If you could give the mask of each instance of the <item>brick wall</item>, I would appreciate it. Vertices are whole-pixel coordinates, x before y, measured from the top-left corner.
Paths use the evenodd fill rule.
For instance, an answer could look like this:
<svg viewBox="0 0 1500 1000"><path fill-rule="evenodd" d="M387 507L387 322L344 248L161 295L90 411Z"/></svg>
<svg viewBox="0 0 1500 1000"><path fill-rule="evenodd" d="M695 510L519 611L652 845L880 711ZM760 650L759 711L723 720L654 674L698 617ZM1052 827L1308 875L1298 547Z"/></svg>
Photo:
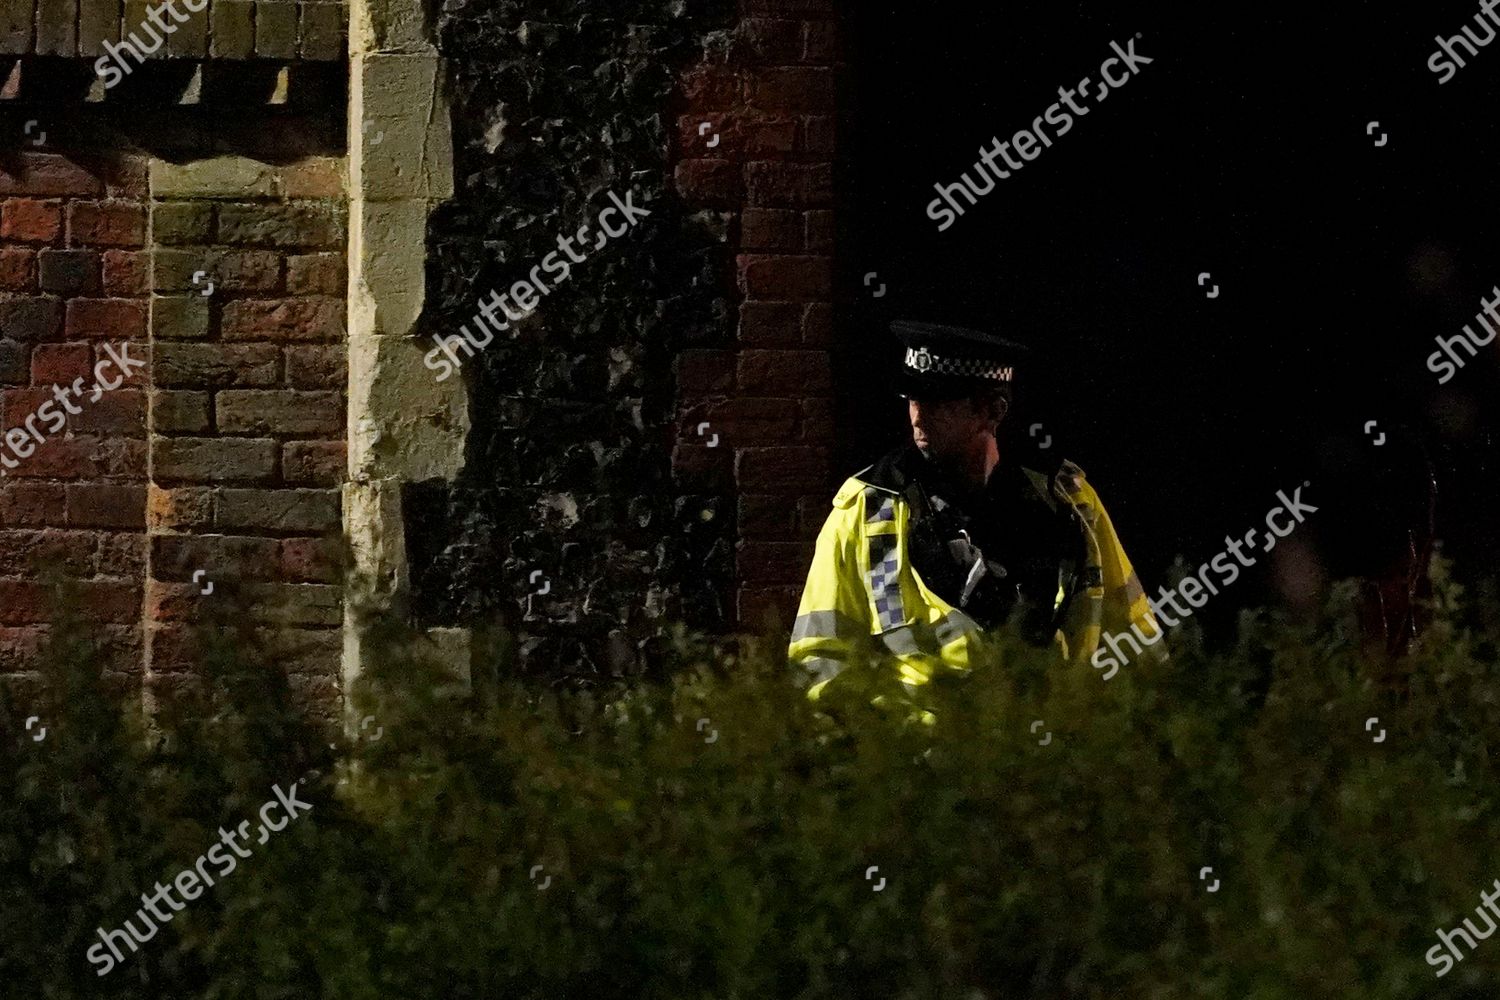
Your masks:
<svg viewBox="0 0 1500 1000"><path fill-rule="evenodd" d="M128 342L131 355L146 358L146 166L141 158L72 160L56 154L25 153L8 162L0 176L0 421L7 439L14 428L21 446L4 452L17 465L0 478L0 672L21 672L49 627L50 609L37 572L42 564L56 568L82 587L82 612L96 622L111 670L134 683L140 676L142 583L145 571L146 391L149 369L91 402L84 398L59 408L51 390L80 378L92 388L94 364L105 357L104 345ZM26 419L48 400L67 422L52 435L47 420L33 420L47 440L26 456Z"/></svg>
<svg viewBox="0 0 1500 1000"><path fill-rule="evenodd" d="M277 665L292 677L294 688L326 704L336 699L343 614L338 579L346 408L345 287L346 213L339 160L313 159L283 169L228 157L184 166L153 164L150 207L152 236L150 333L155 377L150 409L149 586L146 611L148 683L169 686L196 662L184 625L203 609L205 582L234 585L270 642Z"/></svg>
<svg viewBox="0 0 1500 1000"><path fill-rule="evenodd" d="M193 674L187 626L214 602L239 590L251 619L264 627L276 666L292 675L294 688L329 709L336 701L343 611L337 579L345 455L345 215L340 160L316 158L282 169L232 157L177 166L145 158L24 153L0 171L0 431L7 443L0 486L0 673L25 678L32 655L49 630L52 605L40 581L43 566L54 566L81 587L81 609L106 645L109 671L149 696ZM56 433L32 414L78 378L91 389L95 365L123 342L130 356L150 363L117 388L74 402ZM46 441L36 446L26 418Z"/></svg>
<svg viewBox="0 0 1500 1000"><path fill-rule="evenodd" d="M736 342L719 347L686 351L678 359L680 438L673 460L679 474L728 481L738 499L737 612L742 625L756 626L771 607L790 622L811 553L811 543L827 514L831 497L833 283L833 183L835 82L841 56L832 0L742 0L743 18L715 57L692 69L682 82L684 108L678 118L677 188L685 198L729 217L739 304Z"/></svg>
<svg viewBox="0 0 1500 1000"><path fill-rule="evenodd" d="M209 0L201 12L193 13L178 0L175 6L187 20L176 23L165 12L162 17L176 28L151 58L190 57L324 61L345 57L346 5L336 0ZM116 43L134 33L149 47L153 36L140 32L142 24L150 25L146 13L162 0L11 0L0 0L0 54L92 57L106 54L105 42Z"/></svg>

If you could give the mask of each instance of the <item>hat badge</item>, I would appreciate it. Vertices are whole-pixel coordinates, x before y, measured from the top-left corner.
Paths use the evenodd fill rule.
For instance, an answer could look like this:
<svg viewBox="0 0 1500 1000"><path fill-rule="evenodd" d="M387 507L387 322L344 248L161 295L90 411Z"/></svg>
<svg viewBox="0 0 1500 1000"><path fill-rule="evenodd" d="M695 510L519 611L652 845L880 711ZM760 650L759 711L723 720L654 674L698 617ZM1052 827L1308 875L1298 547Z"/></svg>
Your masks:
<svg viewBox="0 0 1500 1000"><path fill-rule="evenodd" d="M911 361L912 366L920 372L925 372L929 370L932 364L932 359L926 347L918 348L913 354Z"/></svg>

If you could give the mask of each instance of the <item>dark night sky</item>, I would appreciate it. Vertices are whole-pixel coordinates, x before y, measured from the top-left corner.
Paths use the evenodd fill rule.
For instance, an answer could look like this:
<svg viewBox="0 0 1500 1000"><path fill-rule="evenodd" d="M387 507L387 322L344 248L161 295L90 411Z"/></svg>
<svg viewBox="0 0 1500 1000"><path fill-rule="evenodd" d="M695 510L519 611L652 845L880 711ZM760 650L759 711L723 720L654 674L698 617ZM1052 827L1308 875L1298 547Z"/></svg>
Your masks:
<svg viewBox="0 0 1500 1000"><path fill-rule="evenodd" d="M903 434L904 404L870 385L869 360L892 357L883 322L901 316L985 327L1038 347L1045 363L1017 376L1021 399L1010 430L1024 439L1033 420L1090 474L1151 590L1177 552L1195 565L1221 551L1225 535L1262 524L1277 492L1310 481L1303 498L1321 508L1299 532L1331 575L1342 575L1405 535L1398 504L1424 493L1415 442L1428 451L1439 483L1438 534L1463 569L1491 572L1500 547L1492 505L1497 485L1493 448L1498 348L1494 343L1444 387L1425 365L1436 335L1457 335L1500 279L1500 227L1496 226L1500 141L1494 98L1500 78L1500 44L1492 43L1444 86L1426 66L1436 34L1456 35L1478 10L1477 3L1349 8L1344 13L1260 11L1241 4L1220 13L1164 14L1115 3L1106 12L1039 0L1009 5L867 4L849 17L849 91L842 96L840 195L846 230L840 277L851 305L842 315L840 478L871 460ZM1085 76L1138 32L1136 51L1154 61L1082 119L941 234L925 212L936 182L955 182L993 137L1010 138ZM877 271L889 294L877 301L861 288L864 272ZM1265 597L1263 578L1239 583L1240 602ZM1378 449L1362 429L1370 418L1389 436ZM1221 291L1210 301L1195 280L1204 270Z"/></svg>

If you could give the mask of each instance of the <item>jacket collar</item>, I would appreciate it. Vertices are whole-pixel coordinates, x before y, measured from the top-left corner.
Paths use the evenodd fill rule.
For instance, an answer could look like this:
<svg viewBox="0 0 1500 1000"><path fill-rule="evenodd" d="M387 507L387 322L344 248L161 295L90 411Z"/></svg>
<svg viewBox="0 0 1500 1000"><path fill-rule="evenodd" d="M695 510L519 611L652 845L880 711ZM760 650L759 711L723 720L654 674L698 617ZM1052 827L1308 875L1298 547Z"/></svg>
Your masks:
<svg viewBox="0 0 1500 1000"><path fill-rule="evenodd" d="M854 478L870 487L901 495L914 480L928 481L935 474L930 462L913 443L908 442L888 452L874 463L854 474ZM995 484L998 477L1009 474L1028 482L1039 498L1056 508L1056 501L1048 487L1063 463L1060 459L1057 468L1042 470L1016 465L1007 465L1002 458L1002 464L992 472L990 483Z"/></svg>
<svg viewBox="0 0 1500 1000"><path fill-rule="evenodd" d="M913 479L920 476L923 467L928 461L913 444L907 443L888 452L874 463L854 474L854 478L874 488L898 494L902 493Z"/></svg>

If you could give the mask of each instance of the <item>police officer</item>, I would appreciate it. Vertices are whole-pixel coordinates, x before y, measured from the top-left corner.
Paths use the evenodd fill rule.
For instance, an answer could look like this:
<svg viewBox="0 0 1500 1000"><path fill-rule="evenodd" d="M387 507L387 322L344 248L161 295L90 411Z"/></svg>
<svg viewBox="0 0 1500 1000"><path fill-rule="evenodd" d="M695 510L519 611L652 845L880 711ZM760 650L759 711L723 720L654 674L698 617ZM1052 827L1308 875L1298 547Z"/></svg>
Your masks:
<svg viewBox="0 0 1500 1000"><path fill-rule="evenodd" d="M1046 469L1028 468L999 453L995 432L1011 407L1013 376L1027 355L1020 345L977 330L899 320L890 326L905 350L896 388L906 400L913 439L846 480L820 533L792 633L789 658L810 672L809 697L815 699L845 666L876 651L894 656L906 694L918 700L921 687L942 671L965 672L984 631L1010 620L1034 643L1055 644L1070 662L1087 664L1103 634L1139 625L1143 634L1160 634L1147 599L1100 500L1079 467L1065 459Z"/></svg>

